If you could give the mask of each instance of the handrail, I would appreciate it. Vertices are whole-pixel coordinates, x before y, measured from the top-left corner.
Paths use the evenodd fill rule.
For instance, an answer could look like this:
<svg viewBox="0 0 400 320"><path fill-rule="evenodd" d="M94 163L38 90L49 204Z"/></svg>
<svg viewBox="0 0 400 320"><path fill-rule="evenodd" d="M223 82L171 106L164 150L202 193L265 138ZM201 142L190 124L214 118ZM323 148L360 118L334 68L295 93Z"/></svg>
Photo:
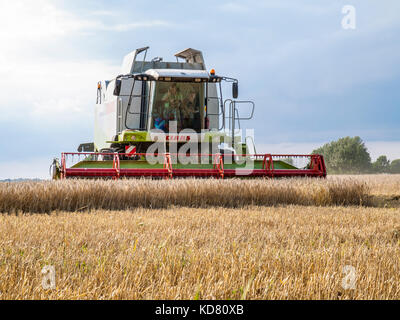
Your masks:
<svg viewBox="0 0 400 320"><path fill-rule="evenodd" d="M250 104L252 105L252 109L251 113L249 117L239 117L235 119L242 120L249 120L253 118L254 114L255 107L255 103L253 101L247 100L234 100L235 108L237 111L236 106L236 104Z"/></svg>
<svg viewBox="0 0 400 320"><path fill-rule="evenodd" d="M224 106L220 97L210 97L206 98L209 100L214 99L214 100L218 100L218 109L221 109L221 111L217 113L209 113L207 110L207 117L208 116L218 116L218 129L219 131L223 129L224 129ZM210 101L207 101L207 109L208 111L209 110L209 106L208 102ZM220 116L222 116L222 120L221 122ZM222 123L220 127L220 122Z"/></svg>
<svg viewBox="0 0 400 320"><path fill-rule="evenodd" d="M125 153L109 152L62 152L62 155L75 155L79 156L86 155L116 155L114 154L122 155L126 155ZM273 157L283 158L286 157L322 157L322 155L316 154L269 154ZM184 153L180 153L178 152L174 153L166 152L164 152L159 153L135 153L138 155L163 155L167 154L174 155L184 155ZM236 156L263 157L267 154L263 153L249 153L247 154L235 154ZM220 154L218 153L194 153L196 154L192 154L192 156L214 156Z"/></svg>
<svg viewBox="0 0 400 320"><path fill-rule="evenodd" d="M322 157L322 155L316 154L268 154L260 153L252 154L235 154L235 156L250 157L263 157L266 155L270 155L273 157L281 157L279 158L288 157L310 157L308 158L317 157ZM126 156L126 153L100 152L63 152L62 155L99 155L115 155ZM182 153L136 153L136 155L143 156L149 155L150 156L155 156L169 154L170 156L177 155L182 155ZM190 156L215 156L219 154L195 153ZM229 156L225 155L221 154L221 156Z"/></svg>

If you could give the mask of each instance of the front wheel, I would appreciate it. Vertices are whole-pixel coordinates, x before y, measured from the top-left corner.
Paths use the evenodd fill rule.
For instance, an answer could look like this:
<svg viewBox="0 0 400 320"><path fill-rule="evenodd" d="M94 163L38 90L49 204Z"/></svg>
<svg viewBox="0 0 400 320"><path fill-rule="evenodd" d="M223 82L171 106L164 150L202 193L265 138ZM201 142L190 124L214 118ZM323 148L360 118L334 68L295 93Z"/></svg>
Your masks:
<svg viewBox="0 0 400 320"><path fill-rule="evenodd" d="M100 150L100 153L107 153L107 155L103 155L103 159L104 161L113 160L115 156L111 155L115 153L115 150L111 148L105 148Z"/></svg>

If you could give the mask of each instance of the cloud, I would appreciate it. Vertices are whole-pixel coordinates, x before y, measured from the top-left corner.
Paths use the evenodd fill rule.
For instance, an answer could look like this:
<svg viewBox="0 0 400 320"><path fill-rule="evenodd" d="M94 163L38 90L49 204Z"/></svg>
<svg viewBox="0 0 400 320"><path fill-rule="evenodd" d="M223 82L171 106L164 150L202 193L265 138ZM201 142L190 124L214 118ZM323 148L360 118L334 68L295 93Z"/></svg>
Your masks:
<svg viewBox="0 0 400 320"><path fill-rule="evenodd" d="M161 20L155 20L137 21L133 23L120 24L109 21L105 22L101 19L107 17L119 16L117 11L94 11L90 14L83 16L79 16L66 10L63 10L55 6L54 2L47 0L15 0L13 1L4 1L0 2L0 11L2 14L0 21L0 41L9 43L8 47L18 46L22 42L43 41L73 34L85 34L97 31L110 31L121 32L141 28L157 27L161 26L165 27L171 24Z"/></svg>
<svg viewBox="0 0 400 320"><path fill-rule="evenodd" d="M252 1L240 2L232 1L226 2L222 4L218 7L220 11L226 12L237 13L246 13L251 11L256 12L263 10L268 10L276 12L288 11L305 13L315 15L320 15L328 13L334 6L339 6L336 4L330 4L319 2L315 2L314 4L306 3L303 1L281 0L273 1L258 1Z"/></svg>
<svg viewBox="0 0 400 320"><path fill-rule="evenodd" d="M7 179L15 179L22 178L31 179L35 178L44 179L50 179L49 169L52 159L46 158L35 158L30 158L29 161L16 160L4 162L0 162L0 180Z"/></svg>
<svg viewBox="0 0 400 320"><path fill-rule="evenodd" d="M67 61L42 61L38 62L27 60L22 69L18 61L8 61L6 69L0 68L0 87L4 88L0 92L0 120L6 121L15 118L32 116L33 120L48 121L60 119L82 118L91 115L96 97L96 84L99 80L112 78L119 72L119 65L115 65L108 61L97 60L75 62Z"/></svg>
<svg viewBox="0 0 400 320"><path fill-rule="evenodd" d="M173 61L172 53L186 47L199 48L203 50L207 66L214 66L220 74L240 79L240 98L254 100L257 105L254 120L241 124L256 128L256 139L260 142L293 142L285 145L270 145L265 152L311 152L315 145L295 143L319 140L333 140L345 135L360 135L363 139L390 140L398 136L398 90L400 70L399 49L400 2L388 0L383 2L353 0L357 11L357 30L347 31L341 29L341 8L345 1L276 0L240 2L232 0L216 4L211 1L174 5L156 0L150 11L148 4L119 1L115 4L105 1L94 2L35 0L0 1L0 40L3 45L0 55L0 132L4 137L0 147L19 155L20 143L33 154L58 154L62 151L75 150L78 143L92 140L93 108L96 97L96 81L103 79L110 79L118 74L123 55L136 47L149 45L160 55L168 54ZM232 96L227 85L225 98ZM390 150L382 149L391 158ZM387 146L399 150L398 145Z"/></svg>
<svg viewBox="0 0 400 320"><path fill-rule="evenodd" d="M104 79L111 79L119 73L119 62L98 59L76 58L69 57L67 53L63 54L62 48L68 45L62 40L76 35L83 35L89 32L99 31L124 32L140 28L163 27L171 25L165 21L159 20L136 21L132 23L120 24L106 23L100 19L105 16L112 16L117 13L110 11L94 11L91 15L78 15L59 8L50 0L18 0L0 2L0 10L3 14L0 20L0 42L9 44L0 50L0 85L2 89L0 93L0 120L6 121L31 116L33 120L44 121L50 121L61 118L66 119L76 118L81 119L91 114L95 100L97 81Z"/></svg>
<svg viewBox="0 0 400 320"><path fill-rule="evenodd" d="M388 159L392 161L396 159L400 159L400 141L371 141L365 143L371 156L372 161L375 161L378 157L382 155L386 155Z"/></svg>
<svg viewBox="0 0 400 320"><path fill-rule="evenodd" d="M123 24L119 24L108 26L103 26L98 29L106 30L122 32L128 31L141 28L147 28L158 27L163 26L164 27L173 25L170 23L165 21L159 20L150 20L150 21L131 23Z"/></svg>
<svg viewBox="0 0 400 320"><path fill-rule="evenodd" d="M247 6L236 2L227 2L229 3L225 3L219 6L219 10L224 11L222 12L237 13L244 13L249 11L250 9L248 5Z"/></svg>
<svg viewBox="0 0 400 320"><path fill-rule="evenodd" d="M246 60L245 64L238 63L237 70L245 75L244 69L268 75L263 81L271 92L279 92L279 97L285 97L298 101L303 98L310 99L324 95L338 95L350 92L356 87L366 86L379 82L392 79L400 74L399 67L400 59L398 54L400 47L397 37L400 19L400 2L381 3L368 1L355 3L357 11L357 30L342 30L341 22L342 16L341 8L345 2L291 1L279 0L281 1L268 1L246 2L246 6L252 12L246 16L253 18L242 22L236 30L237 42L232 41L233 45L228 62ZM247 30L247 35L242 31ZM245 45L249 42L253 45ZM281 99L280 103L286 103Z"/></svg>
<svg viewBox="0 0 400 320"><path fill-rule="evenodd" d="M0 22L0 41L7 44L0 52L0 134L5 138L0 144L2 150L8 150L7 154L0 154L0 171L2 178L35 177L47 177L48 164L52 157L65 150L75 150L79 143L93 140L94 105L96 100L97 80L111 79L119 73L122 56L114 60L104 58L104 53L100 51L98 57L83 52L91 51L86 42L95 38L85 36L89 33L100 30L113 33L155 26L167 26L163 20L148 20L142 23L136 19L135 23L121 24L106 23L102 18L113 17L102 12L92 16L83 14L79 15L62 9L50 1L0 1L0 11L2 15ZM40 155L42 159L35 159ZM10 155L14 158L11 162Z"/></svg>
<svg viewBox="0 0 400 320"><path fill-rule="evenodd" d="M115 11L107 10L98 10L90 12L90 15L95 16L106 16L113 17L118 15Z"/></svg>
<svg viewBox="0 0 400 320"><path fill-rule="evenodd" d="M32 41L37 40L45 40L48 38L61 36L86 29L91 29L96 28L101 24L94 20L88 20L79 18L73 14L63 10L56 8L52 2L47 0L37 0L33 1L23 0L16 0L14 1L2 1L0 4L0 12L2 12L2 17L0 21L0 39L10 41L14 44L22 40Z"/></svg>
<svg viewBox="0 0 400 320"><path fill-rule="evenodd" d="M315 149L324 144L320 142L300 143L294 143L288 142L286 143L272 143L266 144L264 143L256 145L257 149L256 148L257 153L284 154L310 154Z"/></svg>

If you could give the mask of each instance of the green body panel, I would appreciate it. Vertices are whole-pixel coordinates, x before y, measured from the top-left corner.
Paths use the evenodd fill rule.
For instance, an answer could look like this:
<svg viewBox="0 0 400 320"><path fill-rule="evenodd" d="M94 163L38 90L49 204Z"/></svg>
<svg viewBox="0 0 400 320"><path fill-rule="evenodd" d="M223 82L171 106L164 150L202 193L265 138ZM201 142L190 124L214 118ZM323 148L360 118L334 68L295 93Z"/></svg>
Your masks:
<svg viewBox="0 0 400 320"><path fill-rule="evenodd" d="M298 169L298 168L286 162L279 160L275 160L277 161L273 161L274 165L274 169Z"/></svg>
<svg viewBox="0 0 400 320"><path fill-rule="evenodd" d="M128 144L146 142L153 142L148 131L138 131L124 130L118 137L118 141L107 141L107 143L113 143ZM209 131L198 135L198 142L221 142L230 143L232 139L226 133L213 131ZM235 139L236 142L239 143L241 138L240 136L236 136Z"/></svg>
<svg viewBox="0 0 400 320"><path fill-rule="evenodd" d="M120 168L152 168L156 169L159 168L163 168L163 164L150 164L144 160L120 160ZM84 160L71 167L74 168L113 168L113 161L110 160L106 161L89 161ZM213 165L210 160L210 164L183 164L179 163L175 164L172 164L172 168L179 169L212 169ZM297 169L297 168L283 161L278 160L274 162L274 169ZM245 168L247 163L240 164L234 163L224 163L224 169L232 169ZM262 169L263 160L255 160L254 163L254 169Z"/></svg>

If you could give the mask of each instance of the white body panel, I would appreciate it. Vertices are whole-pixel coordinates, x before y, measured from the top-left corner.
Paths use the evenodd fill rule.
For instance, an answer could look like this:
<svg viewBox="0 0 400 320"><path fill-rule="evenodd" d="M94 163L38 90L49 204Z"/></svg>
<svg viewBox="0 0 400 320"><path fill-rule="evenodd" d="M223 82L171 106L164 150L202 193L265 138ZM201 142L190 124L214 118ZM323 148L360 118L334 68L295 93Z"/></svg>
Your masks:
<svg viewBox="0 0 400 320"><path fill-rule="evenodd" d="M95 109L95 134L94 138L95 148L98 151L105 148L109 148L110 144L105 142L111 140L116 133L117 103L119 98L115 97L112 101L101 103L103 104L96 104Z"/></svg>
<svg viewBox="0 0 400 320"><path fill-rule="evenodd" d="M136 52L136 50L135 50L131 52L124 57L121 69L121 74L130 74L132 71L135 60Z"/></svg>
<svg viewBox="0 0 400 320"><path fill-rule="evenodd" d="M207 71L203 70L193 70L171 69L150 69L145 72L145 73L153 77L157 80L161 77L170 77L189 78L193 78L208 79L209 75Z"/></svg>

